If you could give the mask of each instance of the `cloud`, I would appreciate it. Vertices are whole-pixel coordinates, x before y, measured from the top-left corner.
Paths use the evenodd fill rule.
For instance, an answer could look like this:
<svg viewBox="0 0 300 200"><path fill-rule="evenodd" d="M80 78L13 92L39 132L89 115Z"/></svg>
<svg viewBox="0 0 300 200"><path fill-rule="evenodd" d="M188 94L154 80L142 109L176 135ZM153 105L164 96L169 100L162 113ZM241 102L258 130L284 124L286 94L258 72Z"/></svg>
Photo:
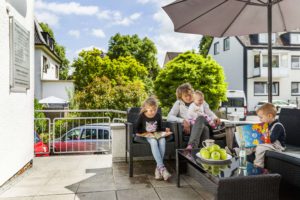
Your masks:
<svg viewBox="0 0 300 200"><path fill-rule="evenodd" d="M134 23L134 21L138 20L141 16L141 13L135 13L129 16L130 17L125 17L120 19L116 19L113 23L118 25L127 26L128 26Z"/></svg>
<svg viewBox="0 0 300 200"><path fill-rule="evenodd" d="M68 33L69 35L74 37L78 39L80 36L80 31L78 30L69 30Z"/></svg>
<svg viewBox="0 0 300 200"><path fill-rule="evenodd" d="M105 38L105 34L103 30L101 29L92 29L92 33L90 33L96 37L101 38Z"/></svg>
<svg viewBox="0 0 300 200"><path fill-rule="evenodd" d="M47 12L35 12L35 16L36 16L39 22L43 22L46 23L52 27L56 27L59 26L59 17L54 14Z"/></svg>
<svg viewBox="0 0 300 200"><path fill-rule="evenodd" d="M97 15L98 19L105 19L113 22L111 23L115 25L128 26L132 24L141 17L142 13L134 13L127 17L122 16L122 13L118 11L108 10L101 10Z"/></svg>
<svg viewBox="0 0 300 200"><path fill-rule="evenodd" d="M54 3L56 2L48 3L41 0L37 0L35 4L35 9L40 10L44 10L59 14L65 15L69 15L73 14L78 15L94 15L98 12L99 8L96 6L83 6L80 4L75 2L61 3Z"/></svg>
<svg viewBox="0 0 300 200"><path fill-rule="evenodd" d="M97 6L92 5L88 6L81 5L80 3L74 2L63 3L51 2L47 2L43 0L37 0L35 3L35 12L38 13L48 13L46 14L51 15L55 18L51 21L51 17L47 17L48 22L49 21L53 24L58 24L59 20L58 15L70 15L91 16L95 16L99 19L103 20L104 19L109 21L114 25L128 26L133 24L134 22L135 21L139 19L141 15L141 13L134 13L129 16L123 16L121 12L117 10L108 10L110 9L103 10L101 9Z"/></svg>
<svg viewBox="0 0 300 200"><path fill-rule="evenodd" d="M193 49L198 50L198 46L201 38L203 36L199 35L180 33L178 33L174 32L173 24L172 22L166 13L161 9L160 9L153 15L153 19L158 22L158 26L160 26L155 30L157 30L153 39L157 47L158 53L158 58L160 66L163 66L163 63L166 52L184 52L188 50L192 50Z"/></svg>
<svg viewBox="0 0 300 200"><path fill-rule="evenodd" d="M164 6L170 3L176 1L174 0L137 0L137 3L144 4L151 3L156 5L160 7L163 6Z"/></svg>

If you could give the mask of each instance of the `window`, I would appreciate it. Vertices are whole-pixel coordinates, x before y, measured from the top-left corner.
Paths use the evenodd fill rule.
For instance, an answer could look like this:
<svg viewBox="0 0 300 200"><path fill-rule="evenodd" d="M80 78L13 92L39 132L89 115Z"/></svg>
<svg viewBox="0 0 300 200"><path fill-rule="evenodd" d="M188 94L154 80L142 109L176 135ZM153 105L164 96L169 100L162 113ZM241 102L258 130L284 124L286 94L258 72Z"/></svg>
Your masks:
<svg viewBox="0 0 300 200"><path fill-rule="evenodd" d="M254 82L254 95L257 96L264 96L268 95L268 89L267 82ZM272 85L272 94L276 96L280 95L279 94L279 82L273 82Z"/></svg>
<svg viewBox="0 0 300 200"><path fill-rule="evenodd" d="M107 139L105 140L109 139L109 131L107 130L99 129L98 132L98 139Z"/></svg>
<svg viewBox="0 0 300 200"><path fill-rule="evenodd" d="M300 95L300 82L292 82L291 85L291 94L294 95Z"/></svg>
<svg viewBox="0 0 300 200"><path fill-rule="evenodd" d="M59 76L59 68L56 64L55 66L55 76L58 80Z"/></svg>
<svg viewBox="0 0 300 200"><path fill-rule="evenodd" d="M81 134L81 139L89 140L93 139L97 139L96 130L97 129L84 129L82 135Z"/></svg>
<svg viewBox="0 0 300 200"><path fill-rule="evenodd" d="M293 33L293 35L291 32L290 37L290 43L293 44L300 44L300 34Z"/></svg>
<svg viewBox="0 0 300 200"><path fill-rule="evenodd" d="M222 102L222 107L244 107L244 98L236 98L230 97L232 98L226 98L229 100L225 102Z"/></svg>
<svg viewBox="0 0 300 200"><path fill-rule="evenodd" d="M277 55L273 55L272 58L272 67L279 67L279 56ZM268 67L268 57L267 55L263 55L263 67Z"/></svg>
<svg viewBox="0 0 300 200"><path fill-rule="evenodd" d="M43 72L46 73L47 73L47 71L49 67L48 61L47 57L43 56L43 64L42 62L43 66L42 64L43 68Z"/></svg>
<svg viewBox="0 0 300 200"><path fill-rule="evenodd" d="M67 133L66 138L66 140L78 140L80 132L80 130L79 129L75 129L75 130L70 131L72 132Z"/></svg>
<svg viewBox="0 0 300 200"><path fill-rule="evenodd" d="M228 37L224 39L223 43L223 47L224 51L231 49L230 48L230 38Z"/></svg>
<svg viewBox="0 0 300 200"><path fill-rule="evenodd" d="M268 34L266 33L261 33L263 34L259 34L258 38L258 42L262 44L267 44L268 42ZM275 43L275 38L276 40L275 34L276 33L272 33L272 43Z"/></svg>
<svg viewBox="0 0 300 200"><path fill-rule="evenodd" d="M260 66L260 55L258 54L259 55L254 55L254 68L259 68Z"/></svg>
<svg viewBox="0 0 300 200"><path fill-rule="evenodd" d="M220 50L219 52L219 42L216 42L214 45L214 55L215 55L219 54Z"/></svg>
<svg viewBox="0 0 300 200"><path fill-rule="evenodd" d="M291 68L294 69L300 69L300 56L292 56L291 59Z"/></svg>

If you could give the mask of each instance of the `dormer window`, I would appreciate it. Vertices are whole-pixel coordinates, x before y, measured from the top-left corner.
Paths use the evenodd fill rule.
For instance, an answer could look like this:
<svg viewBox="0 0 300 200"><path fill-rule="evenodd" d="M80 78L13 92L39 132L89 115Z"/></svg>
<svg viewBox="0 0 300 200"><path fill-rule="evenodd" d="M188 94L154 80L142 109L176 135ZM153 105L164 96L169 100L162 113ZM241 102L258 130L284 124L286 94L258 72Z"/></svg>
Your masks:
<svg viewBox="0 0 300 200"><path fill-rule="evenodd" d="M258 35L258 42L261 44L267 44L268 42L268 34L266 33L262 33ZM276 37L275 33L272 33L272 43L275 43Z"/></svg>
<svg viewBox="0 0 300 200"><path fill-rule="evenodd" d="M290 42L291 44L295 44L300 45L300 33L291 33L290 36Z"/></svg>

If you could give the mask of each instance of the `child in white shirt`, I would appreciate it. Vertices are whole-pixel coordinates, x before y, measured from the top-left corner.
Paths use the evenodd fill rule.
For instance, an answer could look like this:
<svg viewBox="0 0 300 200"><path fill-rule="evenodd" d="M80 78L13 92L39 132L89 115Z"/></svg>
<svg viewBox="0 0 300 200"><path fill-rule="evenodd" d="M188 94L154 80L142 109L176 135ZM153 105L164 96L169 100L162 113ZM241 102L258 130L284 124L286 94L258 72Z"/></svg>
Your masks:
<svg viewBox="0 0 300 200"><path fill-rule="evenodd" d="M203 116L207 121L210 126L211 126L214 130L217 126L214 119L216 118L216 117L212 111L206 106L205 108L204 104L205 100L204 99L204 95L200 90L199 92L198 90L194 92L194 100L192 104L189 107L187 116L190 123L193 124L194 124L196 119L200 116Z"/></svg>

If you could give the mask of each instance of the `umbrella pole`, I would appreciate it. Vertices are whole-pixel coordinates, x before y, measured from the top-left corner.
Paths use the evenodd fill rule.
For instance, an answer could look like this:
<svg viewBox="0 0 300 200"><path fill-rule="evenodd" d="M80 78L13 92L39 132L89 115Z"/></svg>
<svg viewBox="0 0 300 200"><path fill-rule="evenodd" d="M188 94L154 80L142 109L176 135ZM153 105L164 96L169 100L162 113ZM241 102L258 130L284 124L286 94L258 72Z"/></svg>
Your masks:
<svg viewBox="0 0 300 200"><path fill-rule="evenodd" d="M267 15L268 19L268 102L272 103L272 0L268 0L268 5L267 9L268 9Z"/></svg>

